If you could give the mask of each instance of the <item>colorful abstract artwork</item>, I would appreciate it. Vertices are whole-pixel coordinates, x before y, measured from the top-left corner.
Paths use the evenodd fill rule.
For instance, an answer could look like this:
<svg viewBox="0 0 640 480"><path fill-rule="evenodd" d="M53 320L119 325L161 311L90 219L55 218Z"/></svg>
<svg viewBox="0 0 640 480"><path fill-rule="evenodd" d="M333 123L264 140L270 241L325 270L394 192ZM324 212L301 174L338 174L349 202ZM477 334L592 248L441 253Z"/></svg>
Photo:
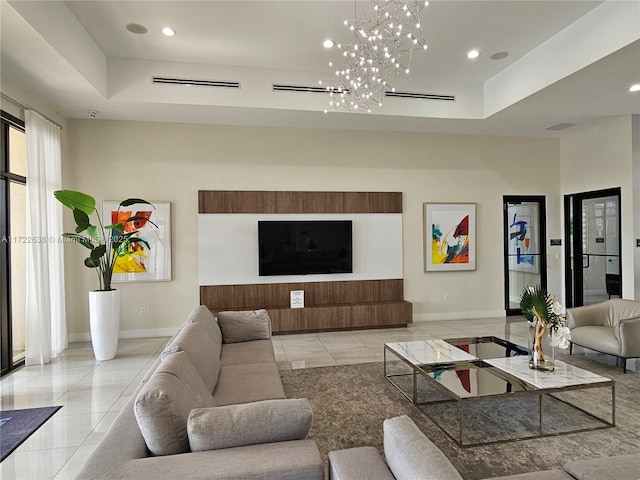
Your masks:
<svg viewBox="0 0 640 480"><path fill-rule="evenodd" d="M507 213L509 217L508 247L509 265L510 270L534 273L538 273L539 269L538 261L537 230L537 217L531 207L527 205L510 205Z"/></svg>
<svg viewBox="0 0 640 480"><path fill-rule="evenodd" d="M424 203L425 229L424 233L425 243L425 271L446 271L475 270L475 256L476 244L475 231L476 221L475 216L476 204L434 204Z"/></svg>
<svg viewBox="0 0 640 480"><path fill-rule="evenodd" d="M125 233L137 231L139 236L145 241L135 243L126 251L120 252L116 259L112 282L152 281L171 281L170 202L153 202L153 208L146 204L134 204L118 211L118 204L114 202L103 202L103 218L105 222L112 224L123 223ZM128 222L126 221L134 216L136 220Z"/></svg>

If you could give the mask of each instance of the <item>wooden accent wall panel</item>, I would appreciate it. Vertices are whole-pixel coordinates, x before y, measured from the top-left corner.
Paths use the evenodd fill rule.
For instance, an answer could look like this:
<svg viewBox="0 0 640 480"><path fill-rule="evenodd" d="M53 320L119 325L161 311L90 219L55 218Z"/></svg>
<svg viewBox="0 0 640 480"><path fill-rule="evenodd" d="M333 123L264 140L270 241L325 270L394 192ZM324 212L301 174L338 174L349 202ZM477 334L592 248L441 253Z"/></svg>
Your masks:
<svg viewBox="0 0 640 480"><path fill-rule="evenodd" d="M398 279L381 280L293 283L230 285L200 286L200 303L206 305L213 311L240 309L250 309L271 307L282 308L290 308L290 290L305 290L305 306L322 306L340 304L397 301L403 301L403 279Z"/></svg>
<svg viewBox="0 0 640 480"><path fill-rule="evenodd" d="M205 305L214 313L226 310L246 310L266 308L273 319L273 333L288 333L348 329L404 326L412 322L412 304L403 300L403 279L382 280L265 284L200 286L200 303ZM290 309L290 290L305 290L305 309Z"/></svg>
<svg viewBox="0 0 640 480"><path fill-rule="evenodd" d="M317 192L295 191L204 191L200 190L198 194L199 213L234 214L259 213L268 214L299 213L313 214L330 213L402 213L402 192Z"/></svg>
<svg viewBox="0 0 640 480"><path fill-rule="evenodd" d="M272 320L272 332L281 334L292 333L378 328L401 327L412 323L412 303L404 301L392 302L315 307L300 309L267 309Z"/></svg>

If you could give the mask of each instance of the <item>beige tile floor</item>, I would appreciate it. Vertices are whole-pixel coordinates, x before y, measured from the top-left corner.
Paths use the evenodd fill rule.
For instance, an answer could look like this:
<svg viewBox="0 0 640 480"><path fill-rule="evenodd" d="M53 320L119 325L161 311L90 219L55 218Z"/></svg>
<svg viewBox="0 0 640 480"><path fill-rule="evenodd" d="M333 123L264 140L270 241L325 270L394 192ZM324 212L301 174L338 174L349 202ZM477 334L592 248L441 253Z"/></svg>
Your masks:
<svg viewBox="0 0 640 480"><path fill-rule="evenodd" d="M0 379L1 410L54 405L64 406L0 465L0 480L19 479L73 479L104 434L119 411L130 396L146 371L165 345L167 338L121 340L116 358L106 362L95 362L90 343L75 343L50 365L24 367ZM273 340L276 357L280 369L303 368L383 361L383 343L434 338L449 338L478 335L496 335L526 346L527 322L506 323L504 318L493 319L415 323L407 328L274 336Z"/></svg>

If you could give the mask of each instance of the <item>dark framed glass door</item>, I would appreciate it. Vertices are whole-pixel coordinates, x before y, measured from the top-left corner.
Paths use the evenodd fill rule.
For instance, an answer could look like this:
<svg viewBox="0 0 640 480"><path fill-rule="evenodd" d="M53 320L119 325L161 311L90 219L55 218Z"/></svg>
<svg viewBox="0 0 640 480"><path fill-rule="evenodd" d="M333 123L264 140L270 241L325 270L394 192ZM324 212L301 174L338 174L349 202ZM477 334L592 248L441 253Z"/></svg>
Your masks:
<svg viewBox="0 0 640 480"><path fill-rule="evenodd" d="M24 124L21 120L1 111L0 132L1 141L0 170L0 310L1 315L0 330L0 362L2 375L24 363L26 348L25 332L26 328L26 184L26 140Z"/></svg>
<svg viewBox="0 0 640 480"><path fill-rule="evenodd" d="M504 291L505 295L505 309L508 316L521 315L521 310L519 304L522 291L526 285L542 285L546 290L547 284L547 268L545 251L546 239L546 219L545 196L503 196L504 275L505 281Z"/></svg>
<svg viewBox="0 0 640 480"><path fill-rule="evenodd" d="M618 187L610 189L567 195L565 197L565 242L566 299L567 307L572 307L599 303L609 298L622 297L620 196L622 190Z"/></svg>

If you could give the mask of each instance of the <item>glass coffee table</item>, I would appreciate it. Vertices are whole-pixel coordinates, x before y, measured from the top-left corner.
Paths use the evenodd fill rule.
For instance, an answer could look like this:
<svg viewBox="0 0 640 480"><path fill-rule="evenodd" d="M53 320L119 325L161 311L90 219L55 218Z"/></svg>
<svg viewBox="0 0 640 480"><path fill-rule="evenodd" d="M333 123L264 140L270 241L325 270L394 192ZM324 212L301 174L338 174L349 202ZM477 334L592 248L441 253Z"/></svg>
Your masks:
<svg viewBox="0 0 640 480"><path fill-rule="evenodd" d="M528 367L528 348L491 336L389 343L384 345L384 373L387 380L462 447L605 428L615 426L615 381L557 360L555 372L541 372Z"/></svg>

